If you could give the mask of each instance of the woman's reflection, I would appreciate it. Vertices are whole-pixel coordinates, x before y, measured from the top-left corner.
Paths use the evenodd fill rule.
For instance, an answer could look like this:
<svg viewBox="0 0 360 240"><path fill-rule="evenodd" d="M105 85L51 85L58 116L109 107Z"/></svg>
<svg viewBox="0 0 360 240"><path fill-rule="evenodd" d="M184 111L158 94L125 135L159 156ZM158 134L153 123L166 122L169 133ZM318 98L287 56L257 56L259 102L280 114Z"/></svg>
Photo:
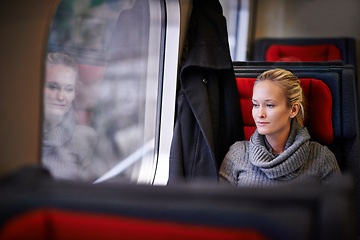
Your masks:
<svg viewBox="0 0 360 240"><path fill-rule="evenodd" d="M44 117L42 147L42 163L45 168L49 170L52 175L55 179L76 180L86 180L89 178L87 169L89 165L98 140L96 132L90 127L81 125L77 125L77 117L73 107L73 103L76 97L76 92L79 86L78 71L76 62L69 56L63 53L48 53L46 61L46 78L44 92Z"/></svg>

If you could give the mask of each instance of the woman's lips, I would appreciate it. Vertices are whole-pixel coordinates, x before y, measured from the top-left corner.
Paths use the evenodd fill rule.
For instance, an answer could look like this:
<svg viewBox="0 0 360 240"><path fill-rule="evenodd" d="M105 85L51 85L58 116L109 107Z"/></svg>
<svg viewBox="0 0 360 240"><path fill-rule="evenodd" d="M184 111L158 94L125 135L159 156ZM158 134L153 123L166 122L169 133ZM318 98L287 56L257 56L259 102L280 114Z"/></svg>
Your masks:
<svg viewBox="0 0 360 240"><path fill-rule="evenodd" d="M257 122L257 125L260 126L264 126L270 123L268 122Z"/></svg>
<svg viewBox="0 0 360 240"><path fill-rule="evenodd" d="M66 108L66 104L51 104L55 107L62 108Z"/></svg>

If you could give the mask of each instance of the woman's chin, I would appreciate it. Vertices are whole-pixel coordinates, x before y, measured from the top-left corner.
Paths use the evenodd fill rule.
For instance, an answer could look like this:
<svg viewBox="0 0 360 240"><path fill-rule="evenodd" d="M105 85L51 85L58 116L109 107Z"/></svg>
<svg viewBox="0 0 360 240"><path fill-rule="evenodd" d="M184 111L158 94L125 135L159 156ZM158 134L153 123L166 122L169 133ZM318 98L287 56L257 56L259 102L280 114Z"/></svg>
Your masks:
<svg viewBox="0 0 360 240"><path fill-rule="evenodd" d="M262 135L264 135L268 134L267 128L266 130L265 127L258 126L257 129L258 133Z"/></svg>

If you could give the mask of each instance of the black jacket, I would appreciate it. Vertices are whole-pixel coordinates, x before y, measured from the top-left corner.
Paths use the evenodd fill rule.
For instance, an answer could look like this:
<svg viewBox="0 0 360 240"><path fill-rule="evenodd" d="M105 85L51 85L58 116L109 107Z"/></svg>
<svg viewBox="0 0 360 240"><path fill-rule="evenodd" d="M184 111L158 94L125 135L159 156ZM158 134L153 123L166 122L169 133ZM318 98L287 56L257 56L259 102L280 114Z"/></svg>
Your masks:
<svg viewBox="0 0 360 240"><path fill-rule="evenodd" d="M239 99L229 48L225 18L222 14L222 8L218 0L194 0L188 33L183 55L183 65L180 72L177 100L176 120L170 155L170 162L169 183L185 180L192 181L218 181L218 171L223 159L229 148L235 141L243 139Z"/></svg>

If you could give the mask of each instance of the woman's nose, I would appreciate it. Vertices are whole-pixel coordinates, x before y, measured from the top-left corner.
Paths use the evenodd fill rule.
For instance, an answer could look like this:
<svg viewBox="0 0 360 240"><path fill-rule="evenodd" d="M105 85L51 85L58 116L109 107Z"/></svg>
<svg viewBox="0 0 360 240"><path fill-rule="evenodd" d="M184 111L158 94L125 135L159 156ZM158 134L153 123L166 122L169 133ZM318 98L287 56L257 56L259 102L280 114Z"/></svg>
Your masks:
<svg viewBox="0 0 360 240"><path fill-rule="evenodd" d="M263 107L260 107L258 113L258 118L264 118L265 116L265 111Z"/></svg>
<svg viewBox="0 0 360 240"><path fill-rule="evenodd" d="M62 101L64 100L64 94L62 90L60 90L59 92L58 90L57 96L57 100Z"/></svg>

